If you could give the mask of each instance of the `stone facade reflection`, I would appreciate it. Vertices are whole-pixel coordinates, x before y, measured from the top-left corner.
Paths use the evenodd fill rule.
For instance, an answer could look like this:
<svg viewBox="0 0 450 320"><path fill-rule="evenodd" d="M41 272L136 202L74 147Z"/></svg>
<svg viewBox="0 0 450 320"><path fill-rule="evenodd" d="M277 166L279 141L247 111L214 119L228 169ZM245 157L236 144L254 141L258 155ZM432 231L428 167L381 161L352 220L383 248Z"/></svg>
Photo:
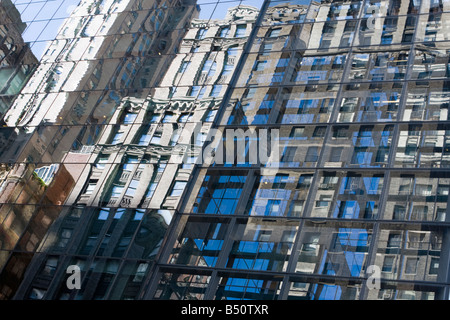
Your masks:
<svg viewBox="0 0 450 320"><path fill-rule="evenodd" d="M448 169L448 92L449 50L447 17L450 13L450 1L401 0L383 1L280 1L204 2L172 0L85 1L72 11L45 50L38 65L32 57L22 60L29 79L4 108L0 145L1 176L0 291L2 299L313 299L336 300L415 299L445 299L448 295L448 200L450 184ZM233 129L279 129L278 158L268 164L248 161L231 163L205 162L201 158L212 134ZM81 269L81 290L71 290L66 286L67 266L76 265ZM372 266L380 268L380 288L371 288L367 283ZM223 134L220 143L226 147L243 142ZM243 138L246 159L250 158L252 137Z"/></svg>

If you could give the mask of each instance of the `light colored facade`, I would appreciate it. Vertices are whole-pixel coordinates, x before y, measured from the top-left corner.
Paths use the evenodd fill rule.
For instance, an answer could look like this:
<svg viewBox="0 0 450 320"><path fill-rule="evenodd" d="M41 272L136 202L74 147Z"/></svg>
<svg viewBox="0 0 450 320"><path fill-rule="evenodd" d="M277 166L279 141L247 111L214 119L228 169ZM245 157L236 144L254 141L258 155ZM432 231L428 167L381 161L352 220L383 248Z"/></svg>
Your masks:
<svg viewBox="0 0 450 320"><path fill-rule="evenodd" d="M279 129L279 162L266 166L251 163L204 166L199 167L181 210L183 214L161 257L160 280L150 291L148 297L157 298L188 299L192 297L186 287L202 287L202 299L367 299L442 299L446 297L447 262L447 230L437 226L446 221L449 186L446 157L448 56L445 19L448 3L404 1L366 2L353 1L327 2L271 1L266 8L239 73L217 122L217 128L223 132L230 129ZM374 288L368 285L373 267L378 268L380 285ZM200 281L186 284L181 280L196 276L210 284L203 288ZM416 283L425 285L417 290Z"/></svg>
<svg viewBox="0 0 450 320"><path fill-rule="evenodd" d="M60 219L54 223L52 230L41 244L40 251L56 254L67 251L82 254L117 257L118 248L126 244L131 247L124 252L126 259L145 259L136 267L149 272L174 213L178 206L185 186L191 177L194 165L202 154L202 148L231 78L258 13L255 7L242 5L230 8L223 19L209 20L193 19L179 45L178 53L173 55L165 73L156 86L135 95L133 91L129 91L129 96L123 97L105 125L99 126L95 144L83 145L66 153L62 161L63 166L72 168L76 183L67 198ZM31 297L67 298L71 295L67 291L57 292L56 286L64 285L64 277L52 282L45 281L38 275L32 275L37 286L26 287L18 294L25 294ZM110 218L119 225L128 219L130 225L135 224L133 231L117 227L107 232L108 241L99 238L95 231L101 223L107 224ZM73 224L74 212L88 223L84 226ZM78 296L88 300L92 293L79 292ZM93 250L99 240L103 243L101 251ZM102 263L97 268L111 268L118 267ZM37 257L32 264L40 265L42 257ZM131 237L137 229L141 230L135 238ZM126 294L117 290L113 296ZM132 263L125 259L124 265Z"/></svg>
<svg viewBox="0 0 450 320"><path fill-rule="evenodd" d="M214 1L112 1L81 2L44 55L43 61L3 121L24 141L0 154L1 162L17 164L12 168L5 166L1 213L4 231L19 230L9 247L2 247L1 297L20 299L279 299L367 300L384 299L446 299L449 294L449 278L448 201L450 186L448 167L448 29L449 1L407 0L377 1ZM252 143L261 143L261 136L226 137L227 130L279 130L268 164L251 162ZM227 152L236 144L244 143L245 162L239 164L237 151L230 155L234 162L206 162L202 152L215 134ZM71 290L66 284L68 265L81 267L81 289ZM33 217L20 225L12 213ZM378 284L370 286L373 268L379 271ZM1 244L8 243L4 233Z"/></svg>
<svg viewBox="0 0 450 320"><path fill-rule="evenodd" d="M17 95L24 85L38 63L38 61L30 49L29 45L25 43L21 35L27 25L22 21L19 13L16 9L11 1L5 0L0 5L0 16L2 23L0 30L0 69L1 67L0 80L1 84L0 91L0 112L3 116L9 108Z"/></svg>
<svg viewBox="0 0 450 320"><path fill-rule="evenodd" d="M31 260L12 250L36 250L43 239L50 241L52 233L45 235L56 218L61 218L73 203L73 192L78 191L80 181L84 185L85 172L101 132L105 131L123 98L138 88L140 93L148 94L149 88L159 82L172 53L178 48L184 26L196 13L197 8L192 5L185 6L181 1L134 1L81 1L68 18L62 22L57 35L48 45L37 68L4 117L3 134L14 133L14 137L2 145L1 161L9 165L5 166L1 188L3 222L0 236L2 253L1 267L3 271L1 285L2 299L10 298L17 289ZM62 233L65 238L70 232L65 229ZM146 83L142 83L139 77L146 77ZM81 201L74 210L86 204ZM49 215L43 219L40 212ZM14 239L9 235L15 231ZM141 85L137 88L133 81Z"/></svg>

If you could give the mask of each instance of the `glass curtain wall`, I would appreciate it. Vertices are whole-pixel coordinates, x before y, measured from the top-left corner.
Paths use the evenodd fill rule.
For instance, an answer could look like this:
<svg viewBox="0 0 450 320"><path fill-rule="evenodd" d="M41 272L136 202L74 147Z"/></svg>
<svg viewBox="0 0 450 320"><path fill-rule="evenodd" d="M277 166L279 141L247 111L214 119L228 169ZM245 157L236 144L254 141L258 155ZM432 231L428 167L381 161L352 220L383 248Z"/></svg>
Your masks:
<svg viewBox="0 0 450 320"><path fill-rule="evenodd" d="M6 0L0 6L0 299L157 299L382 300L428 300L449 298L450 248L448 202L450 184L449 117L450 35L446 21L450 16L450 0L349 0L327 1L293 0L76 0L52 1ZM80 287L68 286L72 270L78 270Z"/></svg>
<svg viewBox="0 0 450 320"><path fill-rule="evenodd" d="M144 298L163 244L195 164L202 161L202 149L259 12L260 1L199 1L183 0L27 1L17 0L10 4L22 21L23 40L40 61L24 86L2 118L5 123L0 132L18 134L0 146L0 162L6 164L0 187L0 299L140 299ZM79 288L68 285L71 275L68 270L78 270Z"/></svg>
<svg viewBox="0 0 450 320"><path fill-rule="evenodd" d="M383 1L336 1L272 0L265 2L238 72L229 90L227 100L214 124L222 139L212 163L199 165L180 209L179 219L164 249L158 268L159 277L146 297L156 299L209 299L410 300L446 299L448 295L448 201L450 175L446 161L448 123L449 54L450 44L444 18L450 13L450 1L403 0ZM380 282L373 283L375 275Z"/></svg>

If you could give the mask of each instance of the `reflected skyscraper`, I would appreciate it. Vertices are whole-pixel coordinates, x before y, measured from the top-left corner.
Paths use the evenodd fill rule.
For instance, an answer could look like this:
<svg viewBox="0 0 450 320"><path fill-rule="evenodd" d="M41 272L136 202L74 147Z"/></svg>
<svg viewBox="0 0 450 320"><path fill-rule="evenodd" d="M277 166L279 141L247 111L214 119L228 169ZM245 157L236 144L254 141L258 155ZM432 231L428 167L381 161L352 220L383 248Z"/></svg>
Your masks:
<svg viewBox="0 0 450 320"><path fill-rule="evenodd" d="M0 78L1 80L1 89L0 112L3 116L10 106L15 97L20 91L37 64L38 60L32 52L29 46L24 40L21 35L27 25L22 21L19 13L11 1L5 0L0 5L0 13L2 22L2 26L0 30L2 39L0 57L2 66Z"/></svg>
<svg viewBox="0 0 450 320"><path fill-rule="evenodd" d="M360 300L447 299L449 292L449 264L448 201L450 184L448 131L449 121L449 46L447 17L450 13L450 0L322 1L296 0L244 0L240 1L202 0L84 0L60 6L52 16L40 16L48 2L31 19L29 13L36 3L8 2L4 25L13 24L24 39L12 39L16 46L34 49L40 61L24 55L10 63L23 72L20 88L8 83L5 88L16 92L2 107L0 199L0 297L4 299L120 299L225 300L229 299L312 300ZM80 289L66 285L71 265L80 269ZM44 26L32 42L26 25ZM50 22L59 24L51 36L44 31ZM8 64L2 64L1 74L9 74Z"/></svg>

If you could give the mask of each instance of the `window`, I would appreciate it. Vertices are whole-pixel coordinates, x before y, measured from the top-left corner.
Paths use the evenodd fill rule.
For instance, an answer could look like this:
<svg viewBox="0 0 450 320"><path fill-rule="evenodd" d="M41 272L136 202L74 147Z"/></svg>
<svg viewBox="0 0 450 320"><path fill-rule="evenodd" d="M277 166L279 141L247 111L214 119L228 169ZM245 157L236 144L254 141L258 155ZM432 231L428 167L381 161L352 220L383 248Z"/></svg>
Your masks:
<svg viewBox="0 0 450 320"><path fill-rule="evenodd" d="M285 188L287 183L288 183L289 178L289 174L277 174L274 179L274 181L273 186L272 184L273 189L283 189Z"/></svg>
<svg viewBox="0 0 450 320"><path fill-rule="evenodd" d="M154 192L155 191L158 184L158 182L152 182L149 186L146 196L146 198L151 198L153 196Z"/></svg>
<svg viewBox="0 0 450 320"><path fill-rule="evenodd" d="M232 214L235 210L242 191L243 186L245 182L246 176L228 175L222 174L220 175L207 175L197 197L197 202L194 206L193 211L194 213L217 214Z"/></svg>
<svg viewBox="0 0 450 320"><path fill-rule="evenodd" d="M43 268L43 273L47 275L53 276L56 270L58 262L58 258L55 257L51 257L47 259L44 269Z"/></svg>
<svg viewBox="0 0 450 320"><path fill-rule="evenodd" d="M156 114L152 116L150 120L151 123L155 123L159 122L161 116L160 114Z"/></svg>
<svg viewBox="0 0 450 320"><path fill-rule="evenodd" d="M206 60L203 66L202 71L202 72L206 72L208 77L212 77L215 74L216 70L217 64L215 61L211 60Z"/></svg>
<svg viewBox="0 0 450 320"><path fill-rule="evenodd" d="M222 89L222 86L220 85L214 85L212 88L210 95L211 97L215 97L219 96L220 93Z"/></svg>
<svg viewBox="0 0 450 320"><path fill-rule="evenodd" d="M219 37L227 37L228 33L229 33L230 29L229 27L221 27L220 30Z"/></svg>
<svg viewBox="0 0 450 320"><path fill-rule="evenodd" d="M33 287L29 294L28 298L32 300L42 300L44 296L47 292L47 290Z"/></svg>
<svg viewBox="0 0 450 320"><path fill-rule="evenodd" d="M104 221L107 220L108 216L109 216L110 208L101 208L98 213L97 217L97 221L98 220Z"/></svg>
<svg viewBox="0 0 450 320"><path fill-rule="evenodd" d="M431 258L430 266L429 270L429 274L431 275L433 274L437 274L439 269L439 258Z"/></svg>
<svg viewBox="0 0 450 320"><path fill-rule="evenodd" d="M146 273L146 272L148 268L148 263L140 263L139 266L138 266L132 281L135 282L142 282Z"/></svg>
<svg viewBox="0 0 450 320"><path fill-rule="evenodd" d="M267 62L268 61L257 61L255 65L255 69L253 70L258 71L263 71Z"/></svg>
<svg viewBox="0 0 450 320"><path fill-rule="evenodd" d="M232 57L237 56L238 52L238 50L239 50L237 46L233 46L233 47L228 48L227 52L227 56L230 57Z"/></svg>
<svg viewBox="0 0 450 320"><path fill-rule="evenodd" d="M288 215L288 216L293 217L299 217L301 214L303 210L304 202L303 200L296 200L291 203L290 209Z"/></svg>
<svg viewBox="0 0 450 320"><path fill-rule="evenodd" d="M270 238L272 234L272 230L260 230L257 236L258 241L266 242L270 241Z"/></svg>
<svg viewBox="0 0 450 320"><path fill-rule="evenodd" d="M128 156L123 164L122 169L125 171L133 171L136 163L139 163L139 161L138 157L134 156Z"/></svg>
<svg viewBox="0 0 450 320"><path fill-rule="evenodd" d="M303 137L304 131L304 127L295 127L291 129L290 138L298 139Z"/></svg>
<svg viewBox="0 0 450 320"><path fill-rule="evenodd" d="M226 63L225 63L223 67L222 74L222 76L226 76L230 74L231 74L232 70L233 72L234 65Z"/></svg>
<svg viewBox="0 0 450 320"><path fill-rule="evenodd" d="M97 182L89 182L89 183L86 189L85 194L89 194L88 195L92 194L96 186Z"/></svg>
<svg viewBox="0 0 450 320"><path fill-rule="evenodd" d="M326 131L326 127L316 127L313 133L313 137L316 138L323 138L325 135Z"/></svg>
<svg viewBox="0 0 450 320"><path fill-rule="evenodd" d="M319 200L316 200L315 207L317 208L321 208L328 207L329 204L332 198L332 196L330 195L320 195L319 198Z"/></svg>
<svg viewBox="0 0 450 320"><path fill-rule="evenodd" d="M401 238L401 234L390 234L388 240L387 247L390 248L400 248L402 240Z"/></svg>
<svg viewBox="0 0 450 320"><path fill-rule="evenodd" d="M269 35L270 38L277 37L279 36L281 29L282 28L276 28L278 29L274 29L270 30Z"/></svg>
<svg viewBox="0 0 450 320"><path fill-rule="evenodd" d="M383 35L381 39L381 44L389 44L391 43L393 39L393 35Z"/></svg>
<svg viewBox="0 0 450 320"><path fill-rule="evenodd" d="M133 220L136 221L141 221L144 216L145 212L145 210L143 209L136 209L136 211L134 213Z"/></svg>
<svg viewBox="0 0 450 320"><path fill-rule="evenodd" d="M190 64L190 61L184 61L181 66L179 70L179 73L184 73Z"/></svg>
<svg viewBox="0 0 450 320"><path fill-rule="evenodd" d="M332 147L331 150L330 154L330 158L329 161L332 162L339 162L341 161L341 157L343 149L343 147Z"/></svg>
<svg viewBox="0 0 450 320"><path fill-rule="evenodd" d="M154 144L160 144L161 140L162 134L161 132L155 132L151 140L151 143Z"/></svg>
<svg viewBox="0 0 450 320"><path fill-rule="evenodd" d="M389 148L387 147L379 147L375 159L375 163L378 164L382 164L387 163L389 155Z"/></svg>
<svg viewBox="0 0 450 320"><path fill-rule="evenodd" d="M307 153L305 158L305 162L316 162L318 159L318 147L313 146L308 148Z"/></svg>
<svg viewBox="0 0 450 320"><path fill-rule="evenodd" d="M266 208L264 216L279 216L280 214L280 208L281 200L275 200L269 199Z"/></svg>
<svg viewBox="0 0 450 320"><path fill-rule="evenodd" d="M242 24L243 25L237 25L235 35L235 37L244 37L246 33L246 30L247 26Z"/></svg>
<svg viewBox="0 0 450 320"><path fill-rule="evenodd" d="M189 156L191 157L187 157L183 163L182 166L183 169L192 169L194 164L196 163L197 159L197 157L195 156Z"/></svg>
<svg viewBox="0 0 450 320"><path fill-rule="evenodd" d="M71 238L73 233L73 229L66 228L62 228L60 232L59 239L57 246L62 248L66 247L69 242Z"/></svg>
<svg viewBox="0 0 450 320"><path fill-rule="evenodd" d="M261 54L265 56L270 55L271 51L272 51L273 45L272 43L264 43L262 47L262 51Z"/></svg>
<svg viewBox="0 0 450 320"><path fill-rule="evenodd" d="M98 169L103 169L105 168L105 164L108 162L109 156L110 155L100 155L96 162L95 167Z"/></svg>
<svg viewBox="0 0 450 320"><path fill-rule="evenodd" d="M162 119L162 123L166 123L170 122L174 120L174 114L172 113L166 113L164 116L163 121Z"/></svg>
<svg viewBox="0 0 450 320"><path fill-rule="evenodd" d="M132 179L130 183L128 188L125 194L125 195L130 196L134 196L134 195L139 184L139 180Z"/></svg>
<svg viewBox="0 0 450 320"><path fill-rule="evenodd" d="M416 274L417 270L417 267L419 259L416 257L407 257L406 260L405 273L408 274Z"/></svg>
<svg viewBox="0 0 450 320"><path fill-rule="evenodd" d="M197 33L196 38L198 40L204 39L206 35L207 31L208 30L204 28L200 28Z"/></svg>
<svg viewBox="0 0 450 320"><path fill-rule="evenodd" d="M207 114L206 119L205 117L205 122L213 122L214 119L217 112L217 110L210 110Z"/></svg>
<svg viewBox="0 0 450 320"><path fill-rule="evenodd" d="M189 115L188 113L182 113L179 118L178 121L180 123L184 123L188 121Z"/></svg>
<svg viewBox="0 0 450 320"><path fill-rule="evenodd" d="M138 143L138 145L143 146L149 145L147 144L149 143L151 138L151 134L145 133L143 133L140 137Z"/></svg>
<svg viewBox="0 0 450 320"><path fill-rule="evenodd" d="M394 256L385 256L382 268L382 272L393 272L394 268L394 263L395 261Z"/></svg>
<svg viewBox="0 0 450 320"><path fill-rule="evenodd" d="M173 188L171 193L170 196L181 196L182 193L187 183L188 182L176 181Z"/></svg>
<svg viewBox="0 0 450 320"><path fill-rule="evenodd" d="M435 221L441 221L441 222L445 221L446 212L446 208L437 208L436 212L436 216Z"/></svg>
<svg viewBox="0 0 450 320"><path fill-rule="evenodd" d="M411 219L414 220L427 220L428 208L428 206L420 205L414 205L413 207Z"/></svg>
<svg viewBox="0 0 450 320"><path fill-rule="evenodd" d="M300 176L299 179L297 186L297 189L306 189L310 187L312 181L313 175L311 174L304 174Z"/></svg>
<svg viewBox="0 0 450 320"><path fill-rule="evenodd" d="M116 197L114 198L120 197L124 188L123 186L113 186L111 193L111 197Z"/></svg>
<svg viewBox="0 0 450 320"><path fill-rule="evenodd" d="M190 97L197 97L197 96L199 92L201 87L199 86L193 86L189 89L189 92L188 93Z"/></svg>
<svg viewBox="0 0 450 320"><path fill-rule="evenodd" d="M426 196L431 196L432 194L432 185L417 184L416 187L416 193L417 195Z"/></svg>
<svg viewBox="0 0 450 320"><path fill-rule="evenodd" d="M114 145L119 143L120 142L123 135L123 132L117 132L114 136L110 144Z"/></svg>
<svg viewBox="0 0 450 320"><path fill-rule="evenodd" d="M355 147L352 159L351 164L365 165L369 165L371 162L372 156L372 152L368 152L366 147Z"/></svg>
<svg viewBox="0 0 450 320"><path fill-rule="evenodd" d="M297 147L286 147L283 153L283 155L281 159L281 162L293 162L294 160L297 149Z"/></svg>
<svg viewBox="0 0 450 320"><path fill-rule="evenodd" d="M394 214L393 218L396 220L404 220L406 216L406 207L404 206L399 205L395 205L394 208Z"/></svg>
<svg viewBox="0 0 450 320"><path fill-rule="evenodd" d="M348 127L336 127L338 128L333 128L333 138L336 139L344 138L348 138Z"/></svg>
<svg viewBox="0 0 450 320"><path fill-rule="evenodd" d="M179 139L181 134L181 129L177 130L175 130L172 135L170 142L170 146L175 146Z"/></svg>
<svg viewBox="0 0 450 320"><path fill-rule="evenodd" d="M123 123L126 124L132 124L135 120L137 116L137 114L133 113L127 113L124 118L124 119Z"/></svg>
<svg viewBox="0 0 450 320"><path fill-rule="evenodd" d="M245 97L245 98L249 99L254 97L255 94L257 90L257 88L249 88L246 90Z"/></svg>
<svg viewBox="0 0 450 320"><path fill-rule="evenodd" d="M302 253L306 252L314 252L318 249L320 245L319 246L320 235L316 234L309 234L302 245L302 250L301 248Z"/></svg>
<svg viewBox="0 0 450 320"><path fill-rule="evenodd" d="M427 242L425 238L427 234L426 232L418 232L408 231L408 249L422 249L425 243L427 246Z"/></svg>

